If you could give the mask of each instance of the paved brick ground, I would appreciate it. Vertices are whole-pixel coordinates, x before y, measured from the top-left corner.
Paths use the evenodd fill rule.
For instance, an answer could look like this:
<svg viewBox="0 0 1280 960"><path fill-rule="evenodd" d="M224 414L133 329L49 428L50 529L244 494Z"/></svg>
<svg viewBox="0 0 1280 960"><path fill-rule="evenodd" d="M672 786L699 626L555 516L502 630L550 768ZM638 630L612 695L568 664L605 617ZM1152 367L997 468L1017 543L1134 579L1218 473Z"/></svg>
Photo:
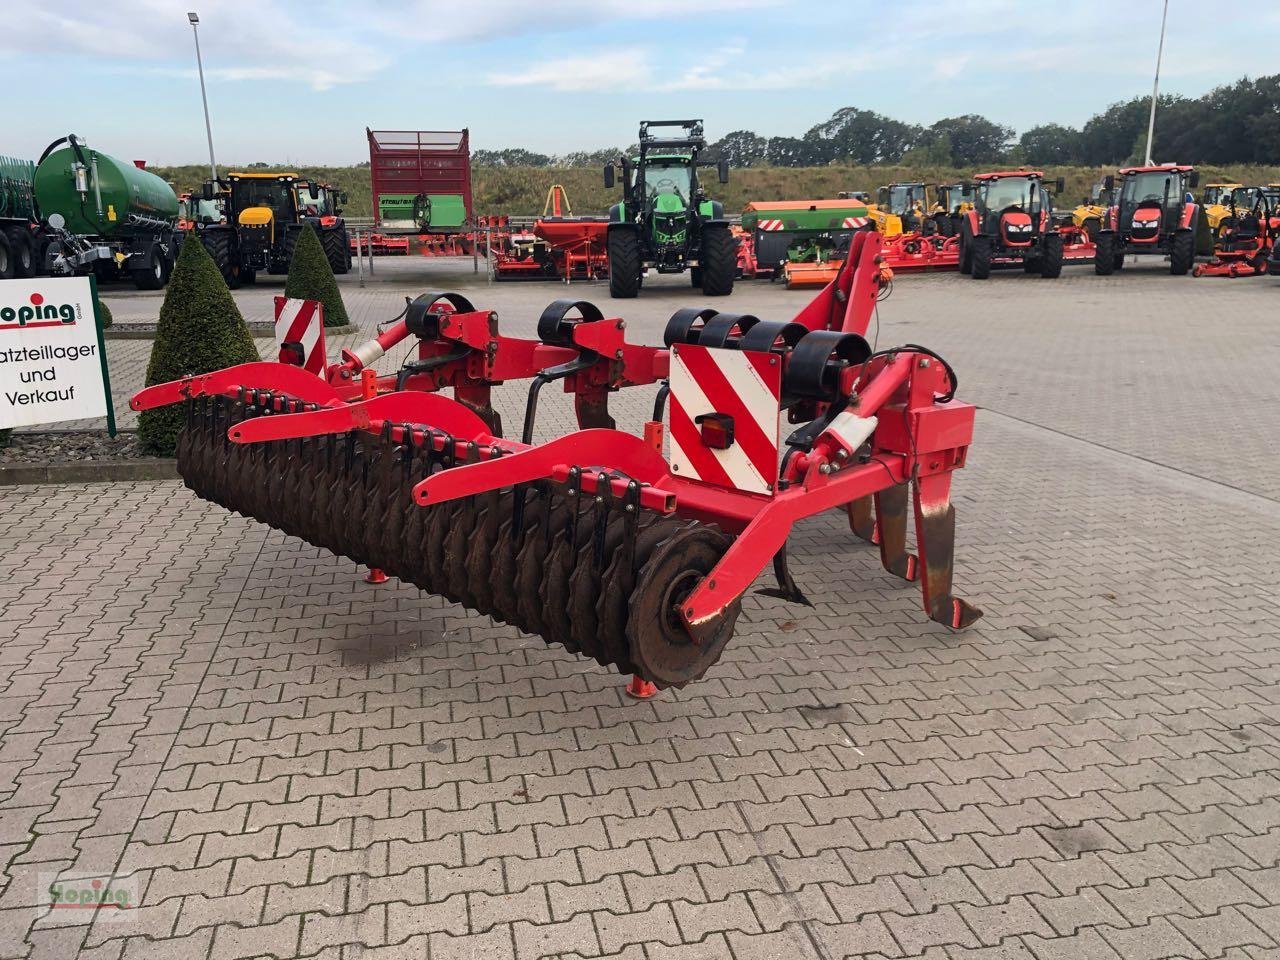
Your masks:
<svg viewBox="0 0 1280 960"><path fill-rule="evenodd" d="M0 491L0 856L0 957L625 958L1057 958L1260 957L1280 954L1280 483L1276 469L1272 282L1173 281L1152 271L1102 280L1075 269L1061 284L1001 275L982 287L955 277L906 278L882 312L881 341L924 341L955 359L965 396L984 404L970 467L957 479L959 588L988 615L963 635L924 622L915 589L888 576L834 515L805 522L792 543L795 571L817 605L811 610L749 596L736 639L708 680L641 705L624 699L619 677L396 583L370 588L352 564L196 501L177 483L11 488ZM114 876L142 905L129 913L39 907L51 875ZM527 332L552 287L485 290L513 332ZM625 308L638 339L652 340L685 290L672 284ZM351 297L364 324L390 314L406 287L390 282ZM734 295L737 308L781 316L799 297L762 285ZM643 417L643 396L616 402L625 424ZM568 412L548 402L547 432L563 430ZM514 423L519 394L503 397Z"/></svg>

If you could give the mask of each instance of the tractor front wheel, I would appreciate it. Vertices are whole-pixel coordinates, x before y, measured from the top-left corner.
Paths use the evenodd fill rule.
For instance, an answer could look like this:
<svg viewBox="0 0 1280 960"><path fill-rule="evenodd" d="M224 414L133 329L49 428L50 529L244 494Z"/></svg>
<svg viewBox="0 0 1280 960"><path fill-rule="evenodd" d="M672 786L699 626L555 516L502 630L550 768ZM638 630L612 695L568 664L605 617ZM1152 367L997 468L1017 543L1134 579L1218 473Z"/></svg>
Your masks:
<svg viewBox="0 0 1280 960"><path fill-rule="evenodd" d="M1190 270L1194 261L1194 234L1189 230L1179 230L1172 239L1170 257L1170 274L1177 276L1185 276Z"/></svg>
<svg viewBox="0 0 1280 960"><path fill-rule="evenodd" d="M972 255L973 237L966 226L961 232L960 247L959 270L962 275L971 275L972 271L973 253Z"/></svg>
<svg viewBox="0 0 1280 960"><path fill-rule="evenodd" d="M1113 234L1101 233L1095 237L1095 274L1101 276L1111 275L1115 269L1115 238Z"/></svg>
<svg viewBox="0 0 1280 960"><path fill-rule="evenodd" d="M1040 277L1048 279L1055 279L1060 277L1063 265L1063 240L1060 233L1050 233L1045 235L1042 240L1042 255L1040 259Z"/></svg>
<svg viewBox="0 0 1280 960"><path fill-rule="evenodd" d="M992 244L991 237L978 235L970 238L969 248L970 268L973 279L984 280L988 278L990 274L992 261Z"/></svg>
<svg viewBox="0 0 1280 960"><path fill-rule="evenodd" d="M612 298L636 298L639 292L641 267L639 238L635 231L628 229L616 229L608 233L607 244L610 294Z"/></svg>
<svg viewBox="0 0 1280 960"><path fill-rule="evenodd" d="M702 284L702 268L694 266L690 268L690 277L691 287L696 288L700 288Z"/></svg>
<svg viewBox="0 0 1280 960"><path fill-rule="evenodd" d="M736 249L734 239L727 227L707 228L703 233L700 257L701 281L702 293L707 296L723 296L732 294L736 269Z"/></svg>

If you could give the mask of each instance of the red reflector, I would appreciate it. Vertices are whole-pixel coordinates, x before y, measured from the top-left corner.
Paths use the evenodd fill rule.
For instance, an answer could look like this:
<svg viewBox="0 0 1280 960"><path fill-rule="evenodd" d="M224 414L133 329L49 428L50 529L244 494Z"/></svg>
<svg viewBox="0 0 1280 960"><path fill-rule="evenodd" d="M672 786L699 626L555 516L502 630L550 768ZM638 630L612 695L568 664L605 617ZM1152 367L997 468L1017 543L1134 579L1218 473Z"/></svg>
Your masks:
<svg viewBox="0 0 1280 960"><path fill-rule="evenodd" d="M694 421L701 427L701 438L703 445L711 449L727 449L734 444L734 421L732 415L717 413L699 415Z"/></svg>
<svg viewBox="0 0 1280 960"><path fill-rule="evenodd" d="M286 342L281 345L278 357L279 362L290 365L301 367L305 366L305 352L302 344L297 342Z"/></svg>

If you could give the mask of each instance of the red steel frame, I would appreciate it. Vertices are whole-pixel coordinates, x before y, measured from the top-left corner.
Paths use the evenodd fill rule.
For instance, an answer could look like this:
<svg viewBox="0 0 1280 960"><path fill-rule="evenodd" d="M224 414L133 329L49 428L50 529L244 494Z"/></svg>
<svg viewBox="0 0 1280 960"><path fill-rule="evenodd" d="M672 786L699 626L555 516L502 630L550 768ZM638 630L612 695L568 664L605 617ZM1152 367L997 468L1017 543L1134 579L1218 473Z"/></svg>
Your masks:
<svg viewBox="0 0 1280 960"><path fill-rule="evenodd" d="M590 493L606 482L619 496L628 484L619 473L641 484L640 504L649 509L715 523L738 536L714 568L682 603L681 615L695 642L709 631L783 547L795 522L836 507L846 508L853 529L880 545L885 567L909 580L922 579L924 611L933 619L958 629L982 614L951 593L954 516L949 495L951 472L965 463L975 412L973 406L948 399L954 390L948 368L933 354L911 347L871 355L863 364L840 368L835 393L855 420L872 426L869 458L854 463L862 442L850 443L829 426L802 456L787 457L778 488L765 495L677 477L659 451L661 424L649 423L643 437L594 426L537 446L499 437L475 410L487 407L492 383L533 376L560 364L590 360L565 379L584 424L613 388L658 381L668 375L669 353L665 349L627 344L620 319L585 320L571 326L571 346L499 336L494 313L459 309L438 315L438 337L421 341L420 358L450 358L426 373L400 378L375 375L367 366L411 333L405 319L329 366L324 380L282 363L253 363L144 389L130 403L137 411L202 395L242 396L245 391L269 391L314 404L317 409L246 420L229 429L232 442L251 443L361 430L445 447L450 436L461 459L473 461L425 478L413 489L416 502L426 506L534 480L573 481ZM810 331L833 330L862 336L867 331L881 281L879 235L865 232L854 236L845 268L793 318ZM912 483L919 558L905 554L906 486ZM859 518L872 499L877 507L873 531ZM455 400L434 392L452 386Z"/></svg>

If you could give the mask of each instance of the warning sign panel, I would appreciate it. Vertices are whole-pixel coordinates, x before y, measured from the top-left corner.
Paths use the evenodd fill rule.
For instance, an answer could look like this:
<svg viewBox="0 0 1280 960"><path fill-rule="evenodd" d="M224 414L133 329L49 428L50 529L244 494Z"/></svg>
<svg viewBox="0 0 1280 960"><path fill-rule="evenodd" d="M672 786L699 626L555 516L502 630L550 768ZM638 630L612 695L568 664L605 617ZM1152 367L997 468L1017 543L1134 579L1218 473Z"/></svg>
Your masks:
<svg viewBox="0 0 1280 960"><path fill-rule="evenodd" d="M100 332L94 310L95 296L89 278L39 278L30 280L0 280L0 429L108 416L109 409L108 391Z"/></svg>

